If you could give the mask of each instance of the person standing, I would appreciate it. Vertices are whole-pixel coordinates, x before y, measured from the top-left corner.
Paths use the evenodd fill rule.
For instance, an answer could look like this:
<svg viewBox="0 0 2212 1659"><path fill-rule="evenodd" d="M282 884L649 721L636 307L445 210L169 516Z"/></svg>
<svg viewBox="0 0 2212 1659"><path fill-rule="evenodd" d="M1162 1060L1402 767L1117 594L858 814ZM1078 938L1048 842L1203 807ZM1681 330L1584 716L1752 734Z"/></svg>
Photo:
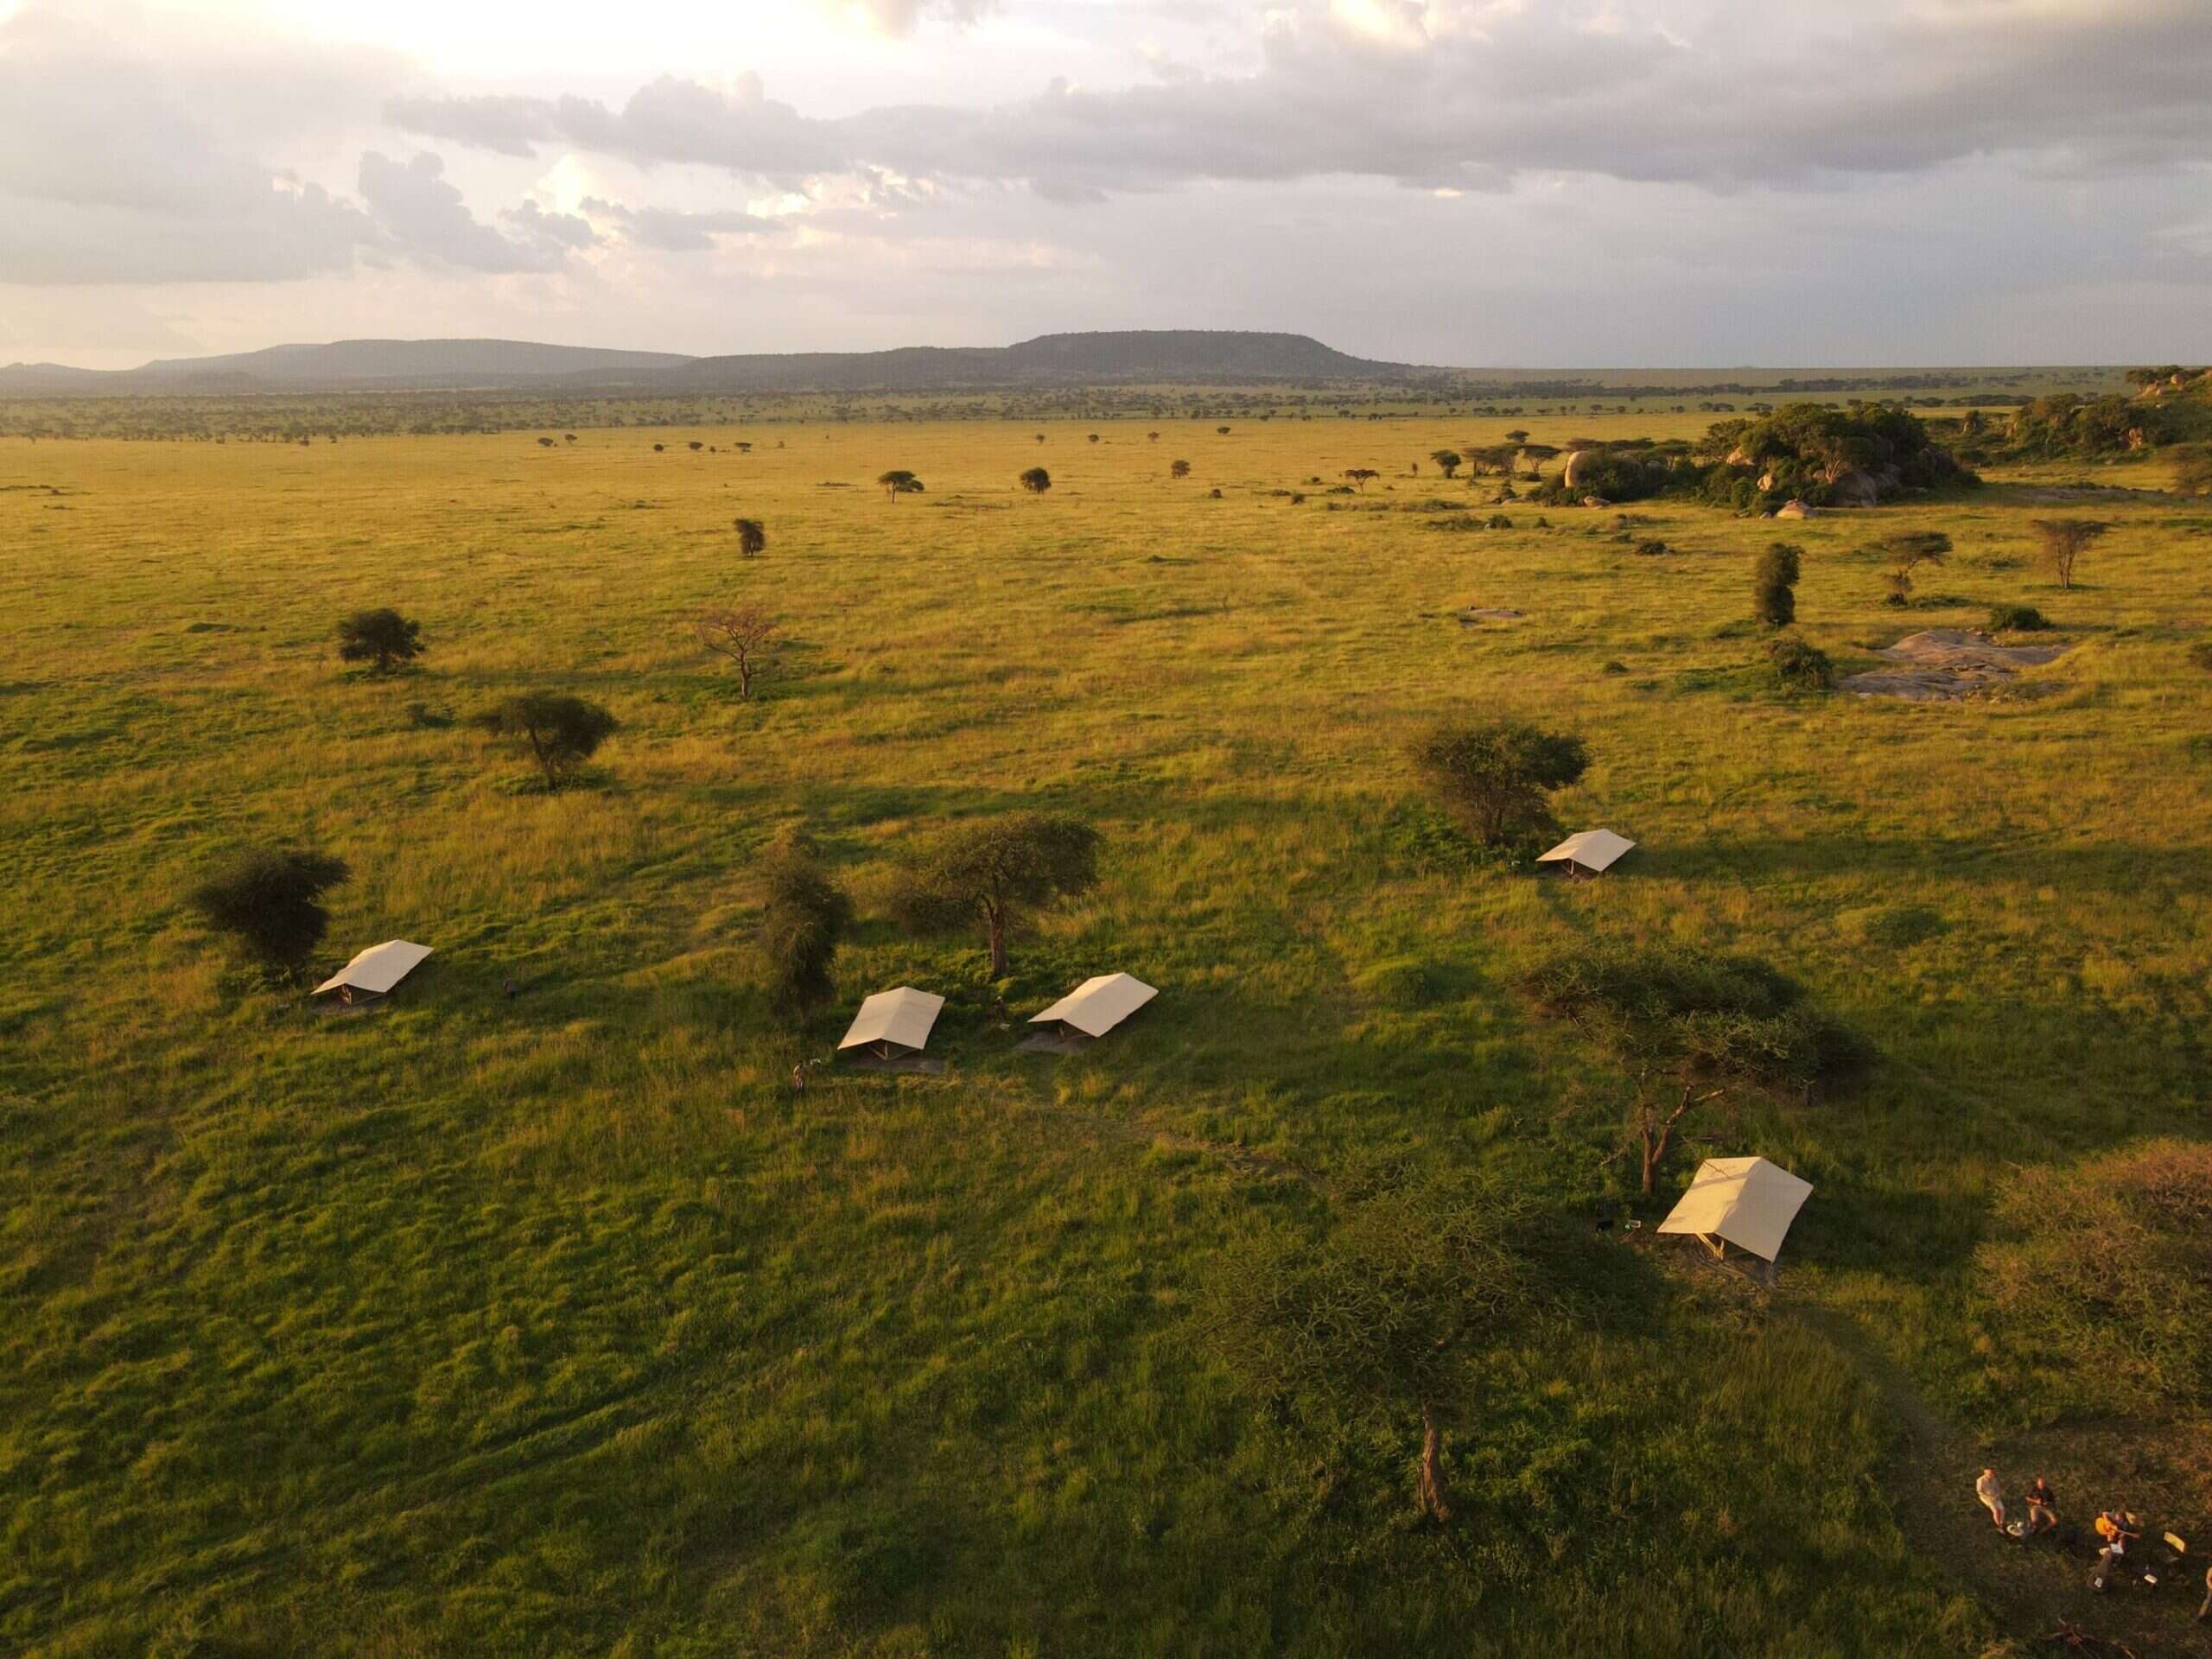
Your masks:
<svg viewBox="0 0 2212 1659"><path fill-rule="evenodd" d="M1985 1468L1975 1484L1975 1493L1979 1502L1990 1512L1994 1527L2001 1532L2005 1526L2005 1501L2000 1483L1993 1469Z"/></svg>
<svg viewBox="0 0 2212 1659"><path fill-rule="evenodd" d="M2056 1529L2058 1523L2056 1510L2055 1494L2044 1477L2037 1473L2024 1494L2028 1510L2028 1535Z"/></svg>

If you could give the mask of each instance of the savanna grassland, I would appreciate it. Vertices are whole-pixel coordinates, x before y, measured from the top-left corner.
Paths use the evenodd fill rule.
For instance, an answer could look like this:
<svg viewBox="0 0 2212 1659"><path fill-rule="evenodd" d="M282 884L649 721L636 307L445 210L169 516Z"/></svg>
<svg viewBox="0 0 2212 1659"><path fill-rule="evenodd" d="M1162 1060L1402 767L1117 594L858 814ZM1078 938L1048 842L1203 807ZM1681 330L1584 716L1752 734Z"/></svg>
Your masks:
<svg viewBox="0 0 2212 1659"><path fill-rule="evenodd" d="M2108 1471L1986 1306L1976 1254L2013 1172L2203 1130L2211 943L2212 677L2187 651L2212 623L2212 508L2164 494L2157 464L2038 476L1784 527L1664 501L1478 530L1497 483L1435 477L1439 446L1703 431L1699 415L1230 423L791 424L255 445L0 441L0 1648L28 1655L1980 1654L2079 1580L2071 1564L1993 1588L1968 1459L2032 1433L2091 1508ZM1215 1255L1254 1223L1319 1226L1336 1173L1385 1154L1491 1173L1565 1225L1623 1187L1621 1066L1529 1005L1520 976L1550 951L1598 938L1744 951L1789 974L1869 1052L1855 1077L1694 1118L1650 1217L1706 1154L1761 1152L1814 1182L1771 1297L1675 1251L1592 1239L1553 1251L1551 1310L1487 1347L1444 1402L1451 1523L1416 1521L1410 1422L1331 1446L1231 1387L1192 1313ZM1091 973L1133 971L1162 995L1114 1038L1074 1059L1014 1053L976 938L909 938L877 899L900 851L944 822L1034 805L1084 817L1107 837L1098 888L1015 939L1007 1003L1023 1015ZM1509 710L1583 734L1593 763L1560 813L1642 843L1604 882L1544 882L1446 856L1405 754L1439 715ZM275 840L348 861L325 957L404 936L439 953L385 1011L329 1020L236 969L180 900L226 853ZM1747 618L1751 560L1780 531L1804 549L1800 628L1848 671L1911 628L1974 626L1999 601L2039 606L2071 650L2005 699L1934 707L1781 691ZM803 824L860 901L836 1009L793 1034L758 992L748 869L786 827ZM625 722L580 786L546 794L467 717L521 690L581 692ZM831 1046L860 995L905 982L946 994L941 1077L788 1073ZM741 598L772 606L792 643L750 702L692 637L693 613ZM380 682L336 660L336 619L389 604L423 624L422 671ZM1885 607L1878 537L1907 528L1954 537L1910 613ZM2029 519L2063 512L2111 521L2066 593L2036 568ZM1903 1397L1957 1444L1932 1508L1900 1490ZM2212 1522L2202 1468L2158 1474L2176 1517ZM2181 1605L2112 1614L2192 1652ZM1305 482L1364 466L1385 477L1351 497ZM870 480L912 468L927 493L893 502ZM766 522L766 553L736 556L737 514Z"/></svg>

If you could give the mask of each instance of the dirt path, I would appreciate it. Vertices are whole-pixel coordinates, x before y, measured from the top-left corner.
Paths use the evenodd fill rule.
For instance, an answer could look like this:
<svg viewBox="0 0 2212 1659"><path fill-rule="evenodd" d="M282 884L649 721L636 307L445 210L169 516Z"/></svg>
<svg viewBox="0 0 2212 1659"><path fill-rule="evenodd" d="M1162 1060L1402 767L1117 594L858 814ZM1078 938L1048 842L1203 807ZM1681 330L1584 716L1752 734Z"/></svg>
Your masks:
<svg viewBox="0 0 2212 1659"><path fill-rule="evenodd" d="M1986 1448L1929 1407L1909 1376L1846 1315L1806 1304L1790 1304L1789 1313L1812 1327L1847 1357L1873 1389L1902 1437L1885 1480L1899 1526L1912 1547L1969 1589L2024 1651L2064 1652L2041 1639L2070 1619L2091 1635L2126 1643L2141 1659L2196 1659L2212 1655L2212 1626L2194 1624L2194 1613L2204 1592L2205 1541L2194 1541L2190 1560L2155 1590L2133 1586L2099 1598L2087 1587L2095 1556L2086 1543L2069 1551L2043 1540L2029 1545L1999 1535L1973 1497L1973 1481L1984 1466L1997 1466L2016 1503L2032 1471L2024 1459ZM2050 1470L2058 1488L2062 1518L2087 1535L2098 1503L2079 1481L2070 1494L2060 1463ZM2153 1534L2138 1549L2156 1548L2157 1516L2144 1511Z"/></svg>

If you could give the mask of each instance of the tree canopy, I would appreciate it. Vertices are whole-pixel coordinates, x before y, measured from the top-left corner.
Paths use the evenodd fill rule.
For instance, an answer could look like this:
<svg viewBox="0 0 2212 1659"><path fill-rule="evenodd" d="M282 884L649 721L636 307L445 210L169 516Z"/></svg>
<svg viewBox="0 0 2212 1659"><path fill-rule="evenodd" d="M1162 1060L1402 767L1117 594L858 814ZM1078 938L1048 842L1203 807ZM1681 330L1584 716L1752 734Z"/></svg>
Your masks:
<svg viewBox="0 0 2212 1659"><path fill-rule="evenodd" d="M1476 724L1446 721L1431 729L1414 745L1413 760L1420 778L1476 839L1491 847L1503 847L1519 835L1553 828L1548 794L1579 781L1588 766L1587 750L1579 735L1546 732L1530 723L1516 720L1497 720Z"/></svg>
<svg viewBox="0 0 2212 1659"><path fill-rule="evenodd" d="M952 830L907 861L893 887L891 906L896 918L917 931L944 931L980 920L985 927L993 978L1004 978L1007 970L1007 938L1027 913L1088 890L1097 880L1096 861L1101 838L1094 829L1075 818L1038 812L1023 812Z"/></svg>
<svg viewBox="0 0 2212 1659"><path fill-rule="evenodd" d="M294 848L268 848L249 850L189 893L187 902L213 929L230 937L244 954L273 976L297 979L326 934L330 915L321 901L324 893L350 878L348 865L335 856Z"/></svg>
<svg viewBox="0 0 2212 1659"><path fill-rule="evenodd" d="M389 607L357 612L343 619L337 626L340 660L370 663L372 674L385 676L423 655L426 648L421 638L421 626Z"/></svg>
<svg viewBox="0 0 2212 1659"><path fill-rule="evenodd" d="M904 469L892 469L880 474L876 480L878 486L885 489L887 496L895 501L900 495L922 493L925 488L920 480L911 471Z"/></svg>
<svg viewBox="0 0 2212 1659"><path fill-rule="evenodd" d="M548 788L556 788L573 776L620 725L613 715L599 705L571 695L540 692L512 696L479 716L479 724L492 735L510 739L526 749L542 769Z"/></svg>

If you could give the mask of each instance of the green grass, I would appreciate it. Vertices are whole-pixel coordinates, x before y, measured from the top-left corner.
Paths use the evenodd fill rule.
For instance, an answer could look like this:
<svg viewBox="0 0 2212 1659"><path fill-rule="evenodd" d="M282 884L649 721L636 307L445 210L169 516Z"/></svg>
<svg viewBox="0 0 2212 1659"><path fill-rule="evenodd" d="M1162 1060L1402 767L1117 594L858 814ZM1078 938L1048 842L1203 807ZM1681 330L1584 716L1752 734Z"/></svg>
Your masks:
<svg viewBox="0 0 2212 1659"><path fill-rule="evenodd" d="M2212 679L2189 664L2209 516L2168 498L2102 496L2080 511L2115 523L2062 596L2031 564L2046 482L1801 524L1800 631L1848 671L1900 633L2034 602L2074 648L2021 701L1929 708L1781 693L1746 615L1751 557L1777 527L1660 502L1637 508L1667 559L1615 542L1611 514L1551 509L1552 528L1434 535L1418 503L1491 493L1404 464L1503 432L1693 434L1710 416L1525 418L1124 427L873 424L423 439L296 447L1 442L0 493L0 923L12 944L0 1014L0 1646L32 1655L427 1654L1978 1653L2000 1624L1901 1535L1879 1478L1896 1431L1847 1360L1788 1310L1798 1300L1847 1310L1947 1408L1998 1428L1970 1293L1992 1189L2017 1163L2080 1160L2149 1133L2201 1133L2212 907L2202 874ZM1746 951L1783 968L1880 1055L1860 1084L1821 1100L1750 1098L1676 1156L1758 1150L1815 1183L1770 1309L1653 1253L1613 1249L1562 1264L1571 1312L1492 1352L1447 1409L1454 1524L1413 1524L1413 1435L1321 1447L1228 1387L1187 1312L1215 1250L1255 1213L1318 1223L1331 1170L1383 1149L1511 1173L1567 1215L1617 1186L1622 1077L1515 989L1529 964L1592 936ZM947 818L1033 804L1082 814L1109 837L1101 888L1014 945L1017 1011L1118 968L1163 989L1122 1033L1075 1061L1020 1057L990 1024L980 942L903 938L874 900L899 849ZM944 1079L784 1078L842 1027L779 1032L753 988L747 864L790 823L804 823L862 901L842 1001L905 981L946 992ZM1470 868L1416 800L1403 741L1437 716L1508 707L1582 732L1594 763L1561 813L1643 843L1613 879L1570 887ZM305 840L351 861L327 955L404 935L440 952L385 1013L330 1021L247 983L182 912L182 893L227 852L263 839ZM467 724L418 724L408 705L464 715L518 689L575 690L623 718L589 787L545 796ZM774 603L797 644L749 704L693 643L690 613L739 596ZM425 671L379 683L336 663L336 619L385 603L423 622ZM1957 549L1910 614L1883 606L1881 536L1941 528ZM1352 512L1265 494L1364 464L1386 474ZM929 493L892 505L868 480L911 467ZM767 555L736 558L736 514L766 519ZM1512 624L1462 627L1470 604L1523 609ZM1031 499L1014 477L1042 461L1056 487Z"/></svg>

